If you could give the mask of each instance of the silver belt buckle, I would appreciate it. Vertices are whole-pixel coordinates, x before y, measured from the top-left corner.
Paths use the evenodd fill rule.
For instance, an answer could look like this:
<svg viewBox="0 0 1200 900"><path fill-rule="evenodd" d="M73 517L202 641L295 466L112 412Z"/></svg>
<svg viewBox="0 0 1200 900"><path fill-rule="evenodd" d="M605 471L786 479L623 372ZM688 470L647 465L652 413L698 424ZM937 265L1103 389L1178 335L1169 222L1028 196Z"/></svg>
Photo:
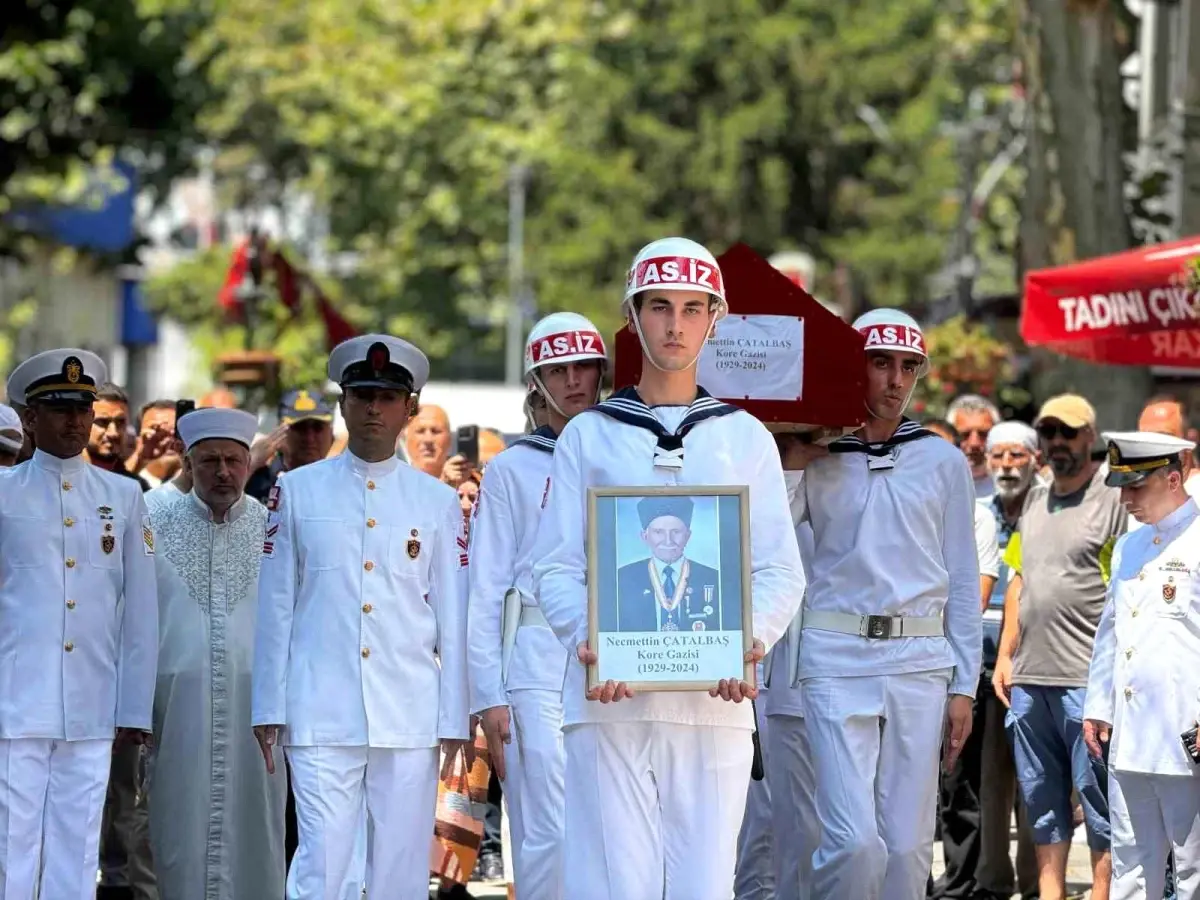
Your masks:
<svg viewBox="0 0 1200 900"><path fill-rule="evenodd" d="M891 637L892 633L892 620L891 616L873 615L865 616L865 634L862 636L872 640L887 639Z"/></svg>

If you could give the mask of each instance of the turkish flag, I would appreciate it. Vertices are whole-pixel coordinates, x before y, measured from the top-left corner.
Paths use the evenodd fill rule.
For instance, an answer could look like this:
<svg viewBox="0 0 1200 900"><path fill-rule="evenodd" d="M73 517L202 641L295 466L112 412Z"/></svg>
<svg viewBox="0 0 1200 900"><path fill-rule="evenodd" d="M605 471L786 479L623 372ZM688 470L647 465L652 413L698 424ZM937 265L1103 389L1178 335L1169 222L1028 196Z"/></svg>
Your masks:
<svg viewBox="0 0 1200 900"><path fill-rule="evenodd" d="M1200 235L1186 239L1142 248L1055 268L1033 271L1026 275L1020 325L1021 335L1028 344L1097 363L1200 368L1200 281L1193 266L1200 256Z"/></svg>

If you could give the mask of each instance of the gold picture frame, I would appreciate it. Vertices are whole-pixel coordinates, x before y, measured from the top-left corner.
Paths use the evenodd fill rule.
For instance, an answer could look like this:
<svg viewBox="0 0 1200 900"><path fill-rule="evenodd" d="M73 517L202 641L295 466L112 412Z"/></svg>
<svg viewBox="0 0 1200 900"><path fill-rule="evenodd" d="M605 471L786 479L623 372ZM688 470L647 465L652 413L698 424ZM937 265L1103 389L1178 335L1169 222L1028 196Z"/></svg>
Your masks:
<svg viewBox="0 0 1200 900"><path fill-rule="evenodd" d="M708 691L724 677L755 683L755 665L744 660L753 643L748 486L721 485L593 487L587 493L588 642L599 658L587 671L588 691L608 680L623 681L634 691Z"/></svg>

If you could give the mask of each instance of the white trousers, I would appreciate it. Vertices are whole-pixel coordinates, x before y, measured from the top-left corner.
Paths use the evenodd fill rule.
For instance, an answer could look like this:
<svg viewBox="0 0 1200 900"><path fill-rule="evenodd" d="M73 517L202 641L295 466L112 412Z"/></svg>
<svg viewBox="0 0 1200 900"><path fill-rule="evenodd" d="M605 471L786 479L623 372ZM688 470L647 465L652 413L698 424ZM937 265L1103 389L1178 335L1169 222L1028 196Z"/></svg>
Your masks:
<svg viewBox="0 0 1200 900"><path fill-rule="evenodd" d="M429 856L433 834L438 780L438 748L400 749L357 747L303 746L286 748L293 781L299 842L287 880L287 900L340 900L347 882L355 876L355 846L361 838L361 813L364 794L367 813L366 877L368 894L391 900L427 900L429 891Z"/></svg>
<svg viewBox="0 0 1200 900"><path fill-rule="evenodd" d="M573 725L564 731L566 797L564 860L567 896L574 900L728 900L732 894L737 837L744 810L752 757L751 735L743 729L644 722Z"/></svg>
<svg viewBox="0 0 1200 900"><path fill-rule="evenodd" d="M506 777L503 786L509 814L516 900L561 900L564 896L562 857L565 765L562 736L563 710L560 691L514 690L509 695L514 740L505 747Z"/></svg>
<svg viewBox="0 0 1200 900"><path fill-rule="evenodd" d="M777 851L775 855L775 900L808 900L811 892L813 855L819 843L821 830L815 804L815 780L812 756L807 737L804 718L790 715L774 715L769 717L766 772L772 795L772 826L777 839Z"/></svg>
<svg viewBox="0 0 1200 900"><path fill-rule="evenodd" d="M37 895L48 900L95 900L101 820L111 766L112 740L63 741L44 739L0 740L0 900L33 900Z"/></svg>
<svg viewBox="0 0 1200 900"><path fill-rule="evenodd" d="M1179 900L1194 900L1200 896L1200 777L1153 775L1125 772L1109 769L1108 789L1112 843L1111 900L1158 900L1164 893L1165 869L1169 853L1174 853L1176 870L1176 895Z"/></svg>
<svg viewBox="0 0 1200 900"><path fill-rule="evenodd" d="M820 900L922 900L932 861L938 782L939 754L942 742L949 670L880 676L812 678L801 682L806 731L814 765L816 808L822 832L814 859L810 898Z"/></svg>
<svg viewBox="0 0 1200 900"><path fill-rule="evenodd" d="M768 780L765 776L761 781L750 780L747 794L746 807L737 843L737 859L735 871L734 900L772 900L776 897L775 886L772 822L772 796ZM765 770L769 756L768 719L764 711L766 704L766 689L760 689L755 705L759 741Z"/></svg>

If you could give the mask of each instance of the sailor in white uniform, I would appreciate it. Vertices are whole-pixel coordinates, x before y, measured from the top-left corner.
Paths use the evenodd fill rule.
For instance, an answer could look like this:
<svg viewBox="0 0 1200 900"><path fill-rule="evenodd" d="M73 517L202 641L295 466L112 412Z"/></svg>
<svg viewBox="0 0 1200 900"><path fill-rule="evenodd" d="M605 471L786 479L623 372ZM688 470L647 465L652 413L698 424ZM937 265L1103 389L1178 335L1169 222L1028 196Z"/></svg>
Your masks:
<svg viewBox="0 0 1200 900"><path fill-rule="evenodd" d="M1101 759L1107 754L1112 854L1111 900L1156 900L1163 896L1167 858L1174 855L1177 900L1200 898L1200 773L1180 737L1196 725L1200 712L1200 509L1184 488L1181 454L1196 447L1191 441L1157 433L1131 432L1103 434L1109 446L1107 485L1121 488L1121 501L1142 527L1124 534L1115 545L1106 603L1095 638L1085 701L1083 735L1090 752Z"/></svg>
<svg viewBox="0 0 1200 900"><path fill-rule="evenodd" d="M830 452L813 458L812 445L796 445L784 465L805 470L792 505L796 520L811 522L815 543L798 656L805 730L814 766L817 817L823 830L813 861L812 900L912 900L922 895L930 870L938 784L938 760L948 710L947 766L956 760L969 734L982 650L978 565L974 537L974 489L965 457L952 445L902 417L917 379L929 366L923 336L915 321L897 310L878 310L861 316L853 326L865 335L868 423L855 434L830 444Z"/></svg>
<svg viewBox="0 0 1200 900"><path fill-rule="evenodd" d="M138 482L88 464L82 455L90 432L96 388L108 379L100 358L83 350L67 349L43 352L18 365L8 380L8 396L22 407L37 449L30 460L0 471L0 822L0 899L94 900L100 830L114 738L145 744L151 730L158 638L153 532Z"/></svg>
<svg viewBox="0 0 1200 900"><path fill-rule="evenodd" d="M341 410L350 436L345 453L280 475L268 499L253 668L252 721L270 771L273 767L271 749L278 740L286 747L296 804L299 844L287 881L288 900L336 900L352 867L363 796L368 810L367 891L398 900L426 900L436 801L439 741L449 758L470 747L466 647L466 536L455 490L397 460L394 447L430 371L426 357L413 345L391 336L367 335L338 344L329 358L329 377L342 386Z"/></svg>
<svg viewBox="0 0 1200 900"><path fill-rule="evenodd" d="M563 813L562 684L568 655L551 630L533 596L532 574L534 542L549 480L555 441L569 420L598 401L607 358L603 337L590 321L576 313L562 312L543 317L532 329L525 347L525 378L545 403L549 421L490 460L482 480L471 529L470 548L472 559L468 624L472 713L480 716L495 770L502 781L509 809L517 900L562 900L564 893L561 858Z"/></svg>
<svg viewBox="0 0 1200 900"><path fill-rule="evenodd" d="M572 882L566 894L576 900L728 900L732 892L737 839L751 769L753 716L750 703L756 688L738 679L722 680L707 693L650 692L633 696L625 683L608 682L585 694L586 666L598 658L587 645L587 489L594 486L749 485L754 648L746 658L757 662L788 625L803 593L804 578L791 526L779 456L769 432L754 417L714 399L696 384L696 364L704 343L727 310L719 267L706 248L680 237L651 243L638 254L630 271L622 311L643 345L643 366L639 387L624 389L569 423L557 441L547 505L542 515L534 557L534 588L543 613L570 656L564 690L566 795L564 868Z"/></svg>

